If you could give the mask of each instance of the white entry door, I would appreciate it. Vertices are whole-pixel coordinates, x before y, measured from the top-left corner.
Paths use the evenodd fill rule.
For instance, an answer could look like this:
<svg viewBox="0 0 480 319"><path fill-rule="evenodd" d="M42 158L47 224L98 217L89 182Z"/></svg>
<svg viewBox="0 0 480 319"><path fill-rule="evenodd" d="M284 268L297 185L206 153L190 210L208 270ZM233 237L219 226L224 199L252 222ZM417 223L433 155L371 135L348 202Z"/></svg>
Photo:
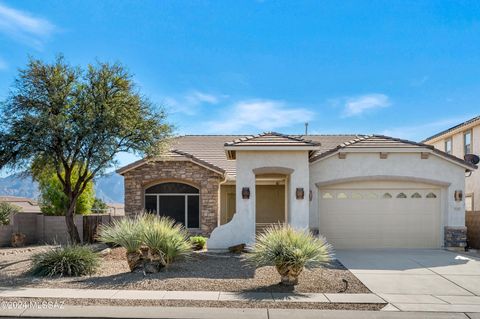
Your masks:
<svg viewBox="0 0 480 319"><path fill-rule="evenodd" d="M436 248L441 247L440 233L441 207L441 189L432 185L409 182L389 182L383 181L373 182L369 181L347 183L321 188L319 197L320 233L337 249L364 248Z"/></svg>

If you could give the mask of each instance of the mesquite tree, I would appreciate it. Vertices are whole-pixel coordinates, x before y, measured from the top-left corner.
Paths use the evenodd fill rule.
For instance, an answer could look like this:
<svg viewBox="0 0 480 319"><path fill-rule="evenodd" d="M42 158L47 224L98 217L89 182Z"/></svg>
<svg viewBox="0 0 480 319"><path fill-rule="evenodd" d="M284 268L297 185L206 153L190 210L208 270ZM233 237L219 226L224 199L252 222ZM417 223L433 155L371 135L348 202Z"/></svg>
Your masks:
<svg viewBox="0 0 480 319"><path fill-rule="evenodd" d="M68 200L65 216L68 232L72 243L80 242L78 231L74 223L74 217L77 200L87 186L95 177L114 165L116 155L121 152L132 152L142 156L153 156L162 150L164 143L171 134L171 127L166 121L166 116L164 110L156 107L141 95L133 83L131 75L120 64L98 63L84 68L70 66L61 55L51 64L32 58L25 69L20 70L10 93L1 106L0 125L0 169L4 167L16 169L32 169L32 162L37 170L40 163L45 163L45 167L52 166L63 187L63 191Z"/></svg>

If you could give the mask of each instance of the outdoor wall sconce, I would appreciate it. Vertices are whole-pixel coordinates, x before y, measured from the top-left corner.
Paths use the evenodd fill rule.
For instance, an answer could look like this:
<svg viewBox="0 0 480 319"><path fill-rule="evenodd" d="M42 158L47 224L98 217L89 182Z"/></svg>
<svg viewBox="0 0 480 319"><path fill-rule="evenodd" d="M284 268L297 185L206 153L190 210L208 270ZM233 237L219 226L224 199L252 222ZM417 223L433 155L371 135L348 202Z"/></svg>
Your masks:
<svg viewBox="0 0 480 319"><path fill-rule="evenodd" d="M242 198L245 199L249 199L250 197L250 191L249 187L243 187L242 190Z"/></svg>
<svg viewBox="0 0 480 319"><path fill-rule="evenodd" d="M296 188L296 199L304 199L304 189L302 188Z"/></svg>
<svg viewBox="0 0 480 319"><path fill-rule="evenodd" d="M463 200L463 192L460 190L456 190L454 194L454 197L455 201L459 202Z"/></svg>

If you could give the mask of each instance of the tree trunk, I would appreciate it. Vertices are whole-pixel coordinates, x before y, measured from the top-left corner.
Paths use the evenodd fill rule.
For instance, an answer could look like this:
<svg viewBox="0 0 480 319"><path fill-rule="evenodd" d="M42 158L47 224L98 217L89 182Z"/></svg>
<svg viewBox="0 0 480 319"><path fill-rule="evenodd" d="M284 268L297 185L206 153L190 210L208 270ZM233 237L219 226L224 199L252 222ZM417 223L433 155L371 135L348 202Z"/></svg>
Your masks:
<svg viewBox="0 0 480 319"><path fill-rule="evenodd" d="M81 243L81 240L79 235L78 230L74 222L75 210L76 204L76 200L70 200L69 202L69 206L68 208L65 216L67 228L70 239L70 244L77 244Z"/></svg>

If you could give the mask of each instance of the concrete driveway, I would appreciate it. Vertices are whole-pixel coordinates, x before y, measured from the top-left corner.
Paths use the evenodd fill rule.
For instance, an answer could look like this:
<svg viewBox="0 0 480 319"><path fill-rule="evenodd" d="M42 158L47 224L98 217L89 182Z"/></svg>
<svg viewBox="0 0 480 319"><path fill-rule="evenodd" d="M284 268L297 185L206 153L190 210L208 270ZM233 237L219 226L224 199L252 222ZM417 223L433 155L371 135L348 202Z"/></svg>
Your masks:
<svg viewBox="0 0 480 319"><path fill-rule="evenodd" d="M341 250L337 252L338 259L373 292L380 295L384 294L442 296L450 296L447 298L466 299L454 296L480 296L480 259L444 250L410 250ZM480 302L480 297L465 297L468 299Z"/></svg>

